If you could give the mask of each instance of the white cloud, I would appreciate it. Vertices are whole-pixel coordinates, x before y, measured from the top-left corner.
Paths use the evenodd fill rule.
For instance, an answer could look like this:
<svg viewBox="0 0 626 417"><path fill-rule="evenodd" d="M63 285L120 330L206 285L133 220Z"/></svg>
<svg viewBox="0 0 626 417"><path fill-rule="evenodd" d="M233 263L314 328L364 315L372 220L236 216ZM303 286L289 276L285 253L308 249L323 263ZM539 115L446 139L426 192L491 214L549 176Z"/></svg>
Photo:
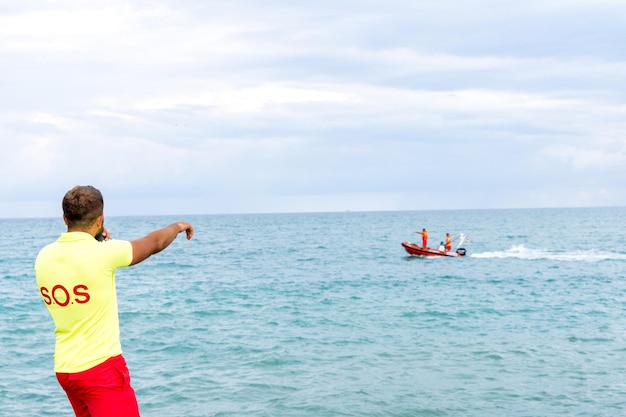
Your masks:
<svg viewBox="0 0 626 417"><path fill-rule="evenodd" d="M182 106L198 106L213 107L220 111L227 113L257 113L271 106L307 103L353 103L358 101L358 97L347 93L308 88L307 87L297 88L275 84L262 84L256 87L239 89L222 89L214 90L210 89L204 90L200 89L194 94L189 94L184 96L158 97L147 99L135 104L134 107L140 110L171 109Z"/></svg>
<svg viewBox="0 0 626 417"><path fill-rule="evenodd" d="M626 65L620 40L624 31L618 21L626 7L617 1L531 2L506 5L493 1L393 2L293 3L267 2L262 5L247 1L222 3L178 2L65 1L15 3L0 12L0 132L3 199L16 200L42 189L57 193L76 183L99 183L117 198L130 195L147 203L136 210L157 209L161 193L171 199L170 211L183 195L190 206L199 207L210 197L212 212L326 209L412 209L419 200L446 201L461 193L469 206L574 205L596 201L626 204L622 175L626 151L625 94L622 81ZM449 186L443 188L412 181L412 175L442 178Z"/></svg>
<svg viewBox="0 0 626 417"><path fill-rule="evenodd" d="M555 146L545 148L543 152L548 156L566 163L573 168L579 170L585 170L590 168L595 171L600 170L609 170L625 166L626 162L626 140L625 138L622 147L614 150L593 148L589 146L573 147L575 146Z"/></svg>

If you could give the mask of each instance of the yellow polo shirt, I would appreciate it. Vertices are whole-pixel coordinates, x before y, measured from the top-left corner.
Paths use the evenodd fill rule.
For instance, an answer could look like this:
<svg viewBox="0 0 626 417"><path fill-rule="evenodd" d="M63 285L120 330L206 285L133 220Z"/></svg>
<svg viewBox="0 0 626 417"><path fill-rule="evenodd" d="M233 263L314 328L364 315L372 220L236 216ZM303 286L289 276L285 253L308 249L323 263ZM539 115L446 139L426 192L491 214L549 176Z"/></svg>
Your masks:
<svg viewBox="0 0 626 417"><path fill-rule="evenodd" d="M121 353L117 299L114 273L116 269L129 266L132 260L132 247L130 241L114 240L99 242L86 232L69 232L62 234L58 240L48 245L41 250L35 262L35 275L40 294L54 321L56 338L54 360L54 371L62 373L75 373L89 369Z"/></svg>

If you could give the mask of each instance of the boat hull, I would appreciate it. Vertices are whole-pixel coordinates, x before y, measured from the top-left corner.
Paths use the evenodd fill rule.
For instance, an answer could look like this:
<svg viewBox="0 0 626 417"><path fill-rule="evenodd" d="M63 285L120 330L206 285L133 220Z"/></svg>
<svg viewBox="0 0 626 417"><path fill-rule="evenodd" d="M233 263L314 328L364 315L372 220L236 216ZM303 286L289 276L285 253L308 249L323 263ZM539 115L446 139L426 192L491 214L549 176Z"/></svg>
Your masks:
<svg viewBox="0 0 626 417"><path fill-rule="evenodd" d="M430 257L460 257L465 255L465 248L459 248L456 252L448 251L443 251L426 247L423 247L410 242L402 242L402 245L406 252L413 256Z"/></svg>

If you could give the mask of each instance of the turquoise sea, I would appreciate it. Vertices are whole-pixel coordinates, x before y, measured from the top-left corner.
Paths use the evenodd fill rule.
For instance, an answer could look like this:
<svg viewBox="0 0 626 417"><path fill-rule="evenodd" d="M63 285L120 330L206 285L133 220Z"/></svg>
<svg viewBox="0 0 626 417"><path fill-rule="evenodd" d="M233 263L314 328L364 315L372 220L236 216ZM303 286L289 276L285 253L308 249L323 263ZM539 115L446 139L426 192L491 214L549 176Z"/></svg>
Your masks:
<svg viewBox="0 0 626 417"><path fill-rule="evenodd" d="M137 266L118 271L117 280L123 348L144 417L264 416L295 417L356 416L495 416L624 416L626 407L626 208L481 210L137 217L106 217L107 226L116 239L133 239L177 220L190 220L197 230L193 240L177 239L170 248ZM35 285L33 262L39 248L56 239L64 229L60 217L52 219L0 219L0 276L2 280L0 312L0 416L73 416L71 409L52 372L53 326ZM414 231L428 228L433 247L448 233L468 235L467 257L430 259L409 257L400 245L403 240L421 241Z"/></svg>

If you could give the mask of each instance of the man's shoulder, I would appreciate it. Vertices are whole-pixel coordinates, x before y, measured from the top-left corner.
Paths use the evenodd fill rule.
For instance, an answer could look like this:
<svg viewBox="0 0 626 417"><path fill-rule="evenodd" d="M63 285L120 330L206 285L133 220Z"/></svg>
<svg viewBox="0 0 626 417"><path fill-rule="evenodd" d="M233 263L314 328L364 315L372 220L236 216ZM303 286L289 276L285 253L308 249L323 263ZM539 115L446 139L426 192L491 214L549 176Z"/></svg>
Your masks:
<svg viewBox="0 0 626 417"><path fill-rule="evenodd" d="M127 240L122 240L113 239L98 243L103 250L103 253L105 253L110 257L112 262L115 263L118 267L131 265L130 264L132 260L132 255L133 251L131 242Z"/></svg>
<svg viewBox="0 0 626 417"><path fill-rule="evenodd" d="M38 253L38 257L39 257L48 252L55 250L58 246L58 240L56 240L54 241L49 243L44 246L40 249Z"/></svg>
<svg viewBox="0 0 626 417"><path fill-rule="evenodd" d="M99 243L105 247L130 247L132 243L128 240L109 239L111 240L104 241Z"/></svg>

